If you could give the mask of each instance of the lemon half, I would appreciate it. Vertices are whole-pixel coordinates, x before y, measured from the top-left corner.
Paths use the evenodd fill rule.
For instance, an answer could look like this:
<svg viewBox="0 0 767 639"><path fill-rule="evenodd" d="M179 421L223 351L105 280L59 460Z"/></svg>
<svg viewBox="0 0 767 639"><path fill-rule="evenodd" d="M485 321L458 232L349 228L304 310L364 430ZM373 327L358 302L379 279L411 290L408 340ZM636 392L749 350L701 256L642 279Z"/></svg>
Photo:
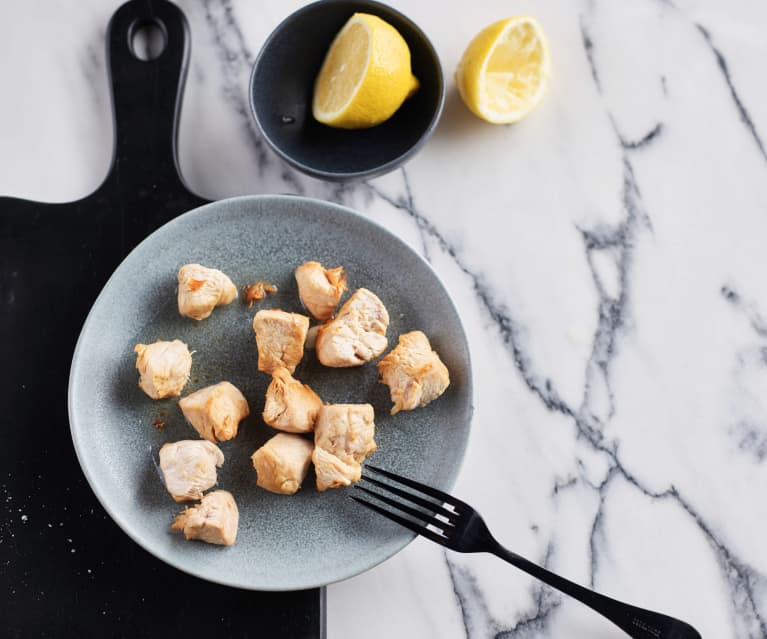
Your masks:
<svg viewBox="0 0 767 639"><path fill-rule="evenodd" d="M455 78L460 95L470 110L483 119L492 123L510 123L518 121L536 107L544 95L550 75L550 54L546 38L538 21L528 16L518 16L499 21L482 30L471 42L464 53L456 71Z"/></svg>
<svg viewBox="0 0 767 639"><path fill-rule="evenodd" d="M405 41L396 29L379 17L363 13L355 13L339 32L331 44L316 81L312 109L314 118L320 122L330 126L350 129L371 127L380 124L390 118L407 98L418 89L418 81L412 73L410 51Z"/></svg>

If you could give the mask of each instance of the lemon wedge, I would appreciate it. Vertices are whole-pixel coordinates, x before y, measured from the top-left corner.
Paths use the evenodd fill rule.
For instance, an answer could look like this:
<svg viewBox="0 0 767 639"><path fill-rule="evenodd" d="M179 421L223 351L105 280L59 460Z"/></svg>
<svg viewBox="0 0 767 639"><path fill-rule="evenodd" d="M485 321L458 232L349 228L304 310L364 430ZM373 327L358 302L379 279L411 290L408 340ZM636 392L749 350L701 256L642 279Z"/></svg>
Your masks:
<svg viewBox="0 0 767 639"><path fill-rule="evenodd" d="M460 95L470 110L482 119L492 123L503 124L516 122L532 111L540 102L546 90L550 74L550 54L546 38L538 21L528 16L518 16L499 21L482 30L468 45L456 70L455 78Z"/></svg>
<svg viewBox="0 0 767 639"><path fill-rule="evenodd" d="M363 13L355 13L345 24L331 44L315 83L312 109L314 118L324 124L335 127L351 129L373 127L389 119L409 96L416 91L419 85L411 70L411 57L408 45L397 30L379 17Z"/></svg>

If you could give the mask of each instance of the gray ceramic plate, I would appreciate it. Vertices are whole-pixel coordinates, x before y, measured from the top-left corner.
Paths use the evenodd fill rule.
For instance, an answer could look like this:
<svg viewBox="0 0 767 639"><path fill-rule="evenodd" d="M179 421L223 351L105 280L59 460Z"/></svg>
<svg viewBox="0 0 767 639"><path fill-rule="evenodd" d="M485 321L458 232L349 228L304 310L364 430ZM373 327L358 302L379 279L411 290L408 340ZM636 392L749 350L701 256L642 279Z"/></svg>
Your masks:
<svg viewBox="0 0 767 639"><path fill-rule="evenodd" d="M471 377L468 347L461 323L449 295L429 265L392 234L348 209L325 202L290 196L256 196L230 199L203 206L172 221L147 238L122 263L105 286L87 318L74 355L69 387L69 410L72 436L81 466L96 495L115 521L141 546L173 566L203 578L228 585L259 590L290 590L314 587L353 576L392 556L412 539L412 535L351 501L348 488L317 493L311 472L300 492L292 497L271 494L257 487L249 455L274 433L260 418L268 377L257 371L257 352L251 321L258 308L278 307L302 313L292 272L296 265L310 259L347 268L350 288L365 286L378 294L390 311L389 344L394 345L399 334L416 328L425 331L450 370L452 384L440 399L424 409L389 416L388 388L378 383L374 364L354 369L322 368L309 350L295 373L327 402L369 402L375 407L378 450L371 459L375 464L449 490L455 480L466 445L471 415ZM183 394L225 379L243 390L252 412L235 439L220 445L227 461L219 474L219 487L232 491L240 509L240 526L236 545L227 548L187 541L168 530L180 507L167 495L156 466L157 451L163 443L198 436L182 417L176 399L152 401L138 388L133 347L135 343L176 338L183 340L194 351L192 377ZM279 286L279 293L249 310L239 299L200 323L179 316L176 303L176 272L187 261L223 269L239 287L260 278ZM161 431L153 426L156 419L166 423Z"/></svg>

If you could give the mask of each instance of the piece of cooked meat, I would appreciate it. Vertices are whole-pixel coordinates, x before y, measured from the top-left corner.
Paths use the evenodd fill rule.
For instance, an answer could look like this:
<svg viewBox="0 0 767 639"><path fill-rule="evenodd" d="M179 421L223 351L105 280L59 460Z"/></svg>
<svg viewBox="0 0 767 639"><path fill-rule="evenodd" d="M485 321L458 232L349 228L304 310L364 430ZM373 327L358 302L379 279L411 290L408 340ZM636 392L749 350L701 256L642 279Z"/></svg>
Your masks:
<svg viewBox="0 0 767 639"><path fill-rule="evenodd" d="M324 321L330 319L344 292L347 288L346 283L346 275L342 266L331 269L325 269L320 262L308 261L296 268L295 275L298 287L299 297L304 305L317 320Z"/></svg>
<svg viewBox="0 0 767 639"><path fill-rule="evenodd" d="M309 328L306 339L305 344L305 349L310 350L315 350L316 339L320 326L316 325Z"/></svg>
<svg viewBox="0 0 767 639"><path fill-rule="evenodd" d="M255 332L259 356L258 365L259 370L270 374L280 367L285 367L292 374L303 356L304 345L309 325L309 318L303 315L274 309L257 311L253 321L253 328Z"/></svg>
<svg viewBox="0 0 767 639"><path fill-rule="evenodd" d="M216 445L208 441L202 440L183 440L177 442L164 444L159 451L160 466L165 482L166 488L176 502L194 501L202 498L204 491L216 484L217 478L217 467L221 467L224 462L224 455Z"/></svg>
<svg viewBox="0 0 767 639"><path fill-rule="evenodd" d="M266 398L263 414L264 422L270 426L287 432L302 433L313 431L317 416L322 405L322 401L310 387L293 378L287 369L281 367L272 372L272 380L267 389Z"/></svg>
<svg viewBox="0 0 767 639"><path fill-rule="evenodd" d="M315 447L312 457L315 467L318 490L322 492L327 489L350 484L359 480L361 471L361 462L376 450L374 435L375 428L373 407L369 404L332 404L322 406L315 427Z"/></svg>
<svg viewBox="0 0 767 639"><path fill-rule="evenodd" d="M249 415L249 405L240 390L228 381L223 381L217 384L203 388L179 400L179 405L185 417L203 438L212 442L232 440L237 434L239 422Z"/></svg>
<svg viewBox="0 0 767 639"><path fill-rule="evenodd" d="M244 301L248 304L248 308L251 308L254 302L263 300L268 294L273 294L277 292L277 287L264 281L258 281L250 285L246 285L243 289Z"/></svg>
<svg viewBox="0 0 767 639"><path fill-rule="evenodd" d="M346 463L334 455L319 447L315 447L312 454L312 461L314 465L317 482L317 489L322 492L330 488L335 488L344 486L348 486L360 480L361 476L361 465L355 462L350 463Z"/></svg>
<svg viewBox="0 0 767 639"><path fill-rule="evenodd" d="M201 320L209 317L216 306L230 304L237 296L237 289L229 277L219 270L205 267L198 264L187 264L182 266L178 272L178 308L181 315L197 320Z"/></svg>
<svg viewBox="0 0 767 639"><path fill-rule="evenodd" d="M385 350L387 345L386 333L389 322L388 312L379 298L367 289L360 288L345 302L334 319L320 327L316 340L315 347L319 360L323 365L331 367L348 367L361 365L375 358Z"/></svg>
<svg viewBox="0 0 767 639"><path fill-rule="evenodd" d="M433 350L426 335L420 331L413 331L399 336L398 345L378 363L378 369L381 375L381 381L390 387L390 394L394 405L391 410L392 415L402 410L411 410L426 405L443 394L450 382L448 369Z"/></svg>
<svg viewBox="0 0 767 639"><path fill-rule="evenodd" d="M192 357L186 344L179 340L163 341L158 341L150 345L138 344L134 347L134 352L138 354L136 366L140 374L139 385L150 398L157 399L179 395L189 379L192 362Z"/></svg>
<svg viewBox="0 0 767 639"><path fill-rule="evenodd" d="M280 433L271 438L260 448L253 453L252 462L257 474L257 485L271 492L282 494L293 494L298 491L308 471L313 449L312 443L297 435L292 434Z"/></svg>
<svg viewBox="0 0 767 639"><path fill-rule="evenodd" d="M182 532L187 540L198 540L213 544L230 546L235 543L238 527L239 515L237 506L232 494L224 490L216 490L204 496L199 505L188 507L176 517L171 527L172 531Z"/></svg>
<svg viewBox="0 0 767 639"><path fill-rule="evenodd" d="M315 427L315 445L326 450L345 461L351 460L360 463L376 449L376 444L374 440L374 408L369 404L328 404L321 407Z"/></svg>

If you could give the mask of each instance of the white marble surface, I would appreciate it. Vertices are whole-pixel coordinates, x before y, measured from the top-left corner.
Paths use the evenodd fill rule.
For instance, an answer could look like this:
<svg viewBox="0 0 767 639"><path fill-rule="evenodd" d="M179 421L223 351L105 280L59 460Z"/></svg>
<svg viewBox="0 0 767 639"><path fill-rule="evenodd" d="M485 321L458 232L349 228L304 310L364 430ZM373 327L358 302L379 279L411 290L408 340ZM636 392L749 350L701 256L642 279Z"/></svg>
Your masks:
<svg viewBox="0 0 767 639"><path fill-rule="evenodd" d="M261 192L297 192L344 202L393 230L431 261L454 296L466 325L475 366L476 410L471 440L455 494L478 507L502 543L552 569L610 595L688 619L708 638L767 638L767 257L767 86L763 77L767 51L767 5L755 0L618 0L479 2L402 0L396 3L431 35L449 79L445 114L431 143L405 168L378 180L343 188L303 177L285 168L262 144L249 118L245 91L251 62L267 33L300 1L182 1L191 25L193 50L180 128L181 167L191 188L210 198ZM111 120L103 46L105 26L117 3L94 0L71 2L0 3L0 193L53 201L68 201L91 192L105 174L111 153ZM598 616L491 557L454 555L421 539L375 570L328 588L329 637L605 638L623 636ZM493 20L517 13L536 14L549 34L554 64L551 91L537 112L514 127L493 127L473 118L457 99L451 75L463 48L474 33Z"/></svg>

